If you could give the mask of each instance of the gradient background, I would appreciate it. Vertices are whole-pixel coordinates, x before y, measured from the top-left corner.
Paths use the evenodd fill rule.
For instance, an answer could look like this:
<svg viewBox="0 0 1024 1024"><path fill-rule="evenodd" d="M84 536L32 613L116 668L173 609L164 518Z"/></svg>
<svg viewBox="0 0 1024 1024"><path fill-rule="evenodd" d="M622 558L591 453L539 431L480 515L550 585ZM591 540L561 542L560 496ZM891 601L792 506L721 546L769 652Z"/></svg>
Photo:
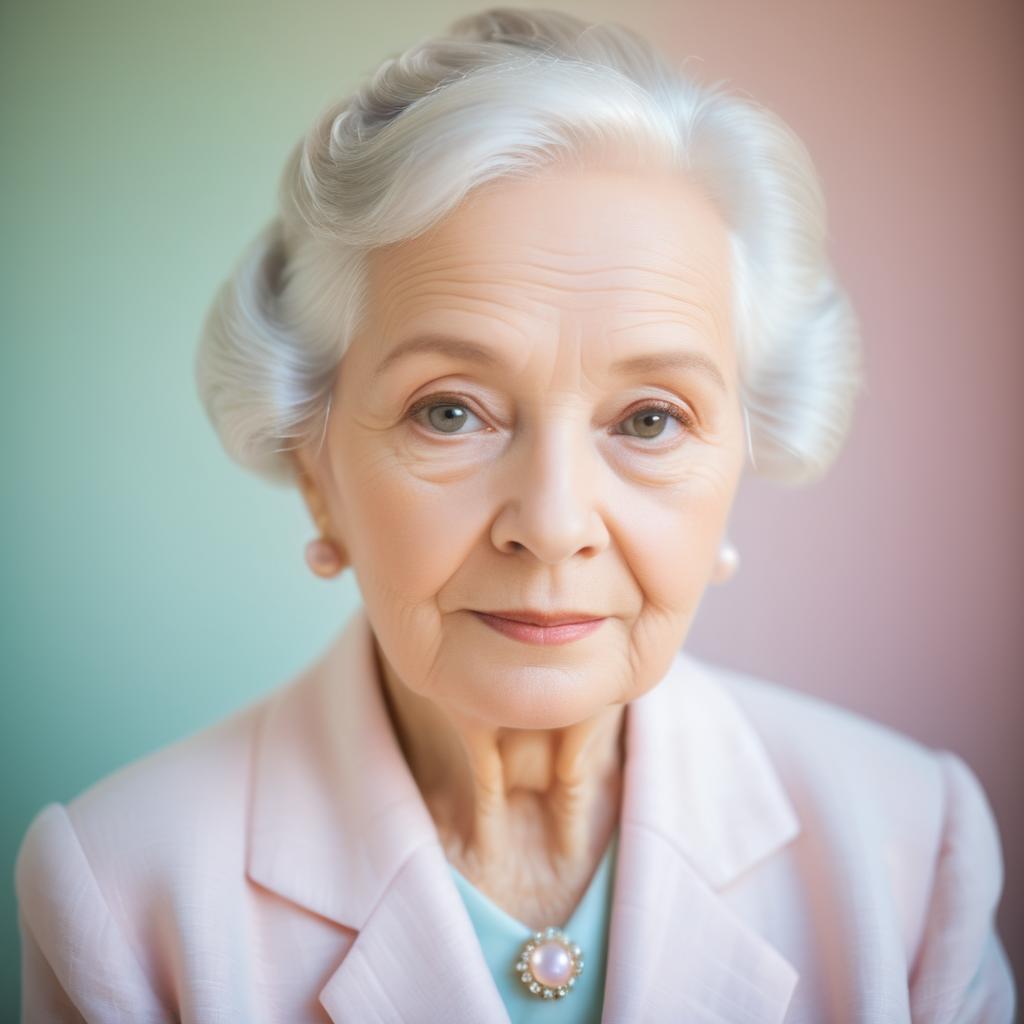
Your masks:
<svg viewBox="0 0 1024 1024"><path fill-rule="evenodd" d="M314 534L300 497L252 478L224 456L194 394L191 363L202 318L215 288L271 211L285 153L327 102L351 91L382 60L479 6L469 3L89 2L5 3L0 14L0 98L4 139L1 410L5 476L0 633L4 658L0 764L0 1017L17 1005L19 959L12 861L29 820L47 801L64 800L128 761L214 721L282 683L318 653L359 598L350 572L327 584L304 568L303 545ZM1022 677L1024 673L1024 506L1021 314L1024 154L1024 7L1015 2L686 0L576 4L551 2L586 17L619 19L648 34L708 82L721 78L780 113L807 143L825 184L833 259L863 322L869 382L847 447L827 479L804 492L746 478L737 497L731 535L741 551L742 571L728 587L710 588L687 644L694 653L822 696L966 758L985 786L1000 825L1008 877L998 923L1019 980L1024 966Z"/></svg>

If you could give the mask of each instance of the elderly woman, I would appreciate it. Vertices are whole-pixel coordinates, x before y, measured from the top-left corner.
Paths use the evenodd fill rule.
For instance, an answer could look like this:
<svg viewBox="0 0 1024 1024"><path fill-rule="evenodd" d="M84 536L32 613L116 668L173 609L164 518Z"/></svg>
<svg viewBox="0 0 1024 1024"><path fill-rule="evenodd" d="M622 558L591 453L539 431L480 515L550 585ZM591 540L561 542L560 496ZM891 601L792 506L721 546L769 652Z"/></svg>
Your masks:
<svg viewBox="0 0 1024 1024"><path fill-rule="evenodd" d="M300 487L318 534L306 551L311 570L326 578L352 567L363 601L324 653L271 695L39 812L22 843L17 868L26 1021L662 1022L1011 1021L1016 993L994 920L1003 879L999 836L983 790L964 761L830 705L682 652L706 585L728 579L738 563L724 530L743 467L792 484L821 477L842 445L862 376L857 322L826 257L823 196L807 151L778 118L751 102L691 82L630 30L550 12L496 9L472 17L384 65L358 93L327 111L295 150L283 176L280 210L218 295L203 336L196 372L203 402L229 454L265 479Z"/></svg>

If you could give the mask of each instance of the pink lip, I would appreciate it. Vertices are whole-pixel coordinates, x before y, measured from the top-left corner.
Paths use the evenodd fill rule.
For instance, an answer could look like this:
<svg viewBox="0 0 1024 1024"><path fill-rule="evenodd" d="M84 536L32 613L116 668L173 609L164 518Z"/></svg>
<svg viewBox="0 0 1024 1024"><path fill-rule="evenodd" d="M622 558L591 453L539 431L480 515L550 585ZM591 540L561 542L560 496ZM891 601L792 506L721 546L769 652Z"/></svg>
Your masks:
<svg viewBox="0 0 1024 1024"><path fill-rule="evenodd" d="M567 643L579 639L596 631L605 620L601 618L578 622L572 622L555 625L540 626L475 611L472 613L493 629L513 639L524 642L542 645L555 645Z"/></svg>

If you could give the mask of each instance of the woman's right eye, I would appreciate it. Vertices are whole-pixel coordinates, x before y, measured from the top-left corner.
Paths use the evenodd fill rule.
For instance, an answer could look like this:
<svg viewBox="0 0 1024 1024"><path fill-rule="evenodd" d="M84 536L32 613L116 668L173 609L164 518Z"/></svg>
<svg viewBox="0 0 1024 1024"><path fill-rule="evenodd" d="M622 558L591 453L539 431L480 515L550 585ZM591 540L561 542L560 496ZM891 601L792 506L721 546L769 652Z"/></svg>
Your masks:
<svg viewBox="0 0 1024 1024"><path fill-rule="evenodd" d="M460 429L470 419L475 419L483 425L479 418L464 404L455 400L443 401L443 396L430 396L419 401L409 410L408 417L413 418L423 425L440 433L452 434L459 433L473 433L473 430Z"/></svg>

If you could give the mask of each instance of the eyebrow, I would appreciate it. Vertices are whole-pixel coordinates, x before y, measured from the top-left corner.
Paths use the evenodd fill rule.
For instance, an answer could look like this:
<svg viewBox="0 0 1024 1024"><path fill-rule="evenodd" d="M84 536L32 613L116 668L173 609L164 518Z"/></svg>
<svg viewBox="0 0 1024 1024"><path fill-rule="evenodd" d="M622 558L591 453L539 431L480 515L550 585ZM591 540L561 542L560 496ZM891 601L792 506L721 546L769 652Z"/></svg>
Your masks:
<svg viewBox="0 0 1024 1024"><path fill-rule="evenodd" d="M508 368L504 359L492 350L476 342L443 334L428 333L415 336L397 344L378 365L372 374L371 383L375 382L388 368L401 359L414 354L430 352L468 361L490 368ZM611 371L618 374L635 375L673 369L697 370L708 376L723 392L728 390L725 379L718 365L706 354L692 350L676 350L664 352L635 355L622 358L611 365Z"/></svg>

